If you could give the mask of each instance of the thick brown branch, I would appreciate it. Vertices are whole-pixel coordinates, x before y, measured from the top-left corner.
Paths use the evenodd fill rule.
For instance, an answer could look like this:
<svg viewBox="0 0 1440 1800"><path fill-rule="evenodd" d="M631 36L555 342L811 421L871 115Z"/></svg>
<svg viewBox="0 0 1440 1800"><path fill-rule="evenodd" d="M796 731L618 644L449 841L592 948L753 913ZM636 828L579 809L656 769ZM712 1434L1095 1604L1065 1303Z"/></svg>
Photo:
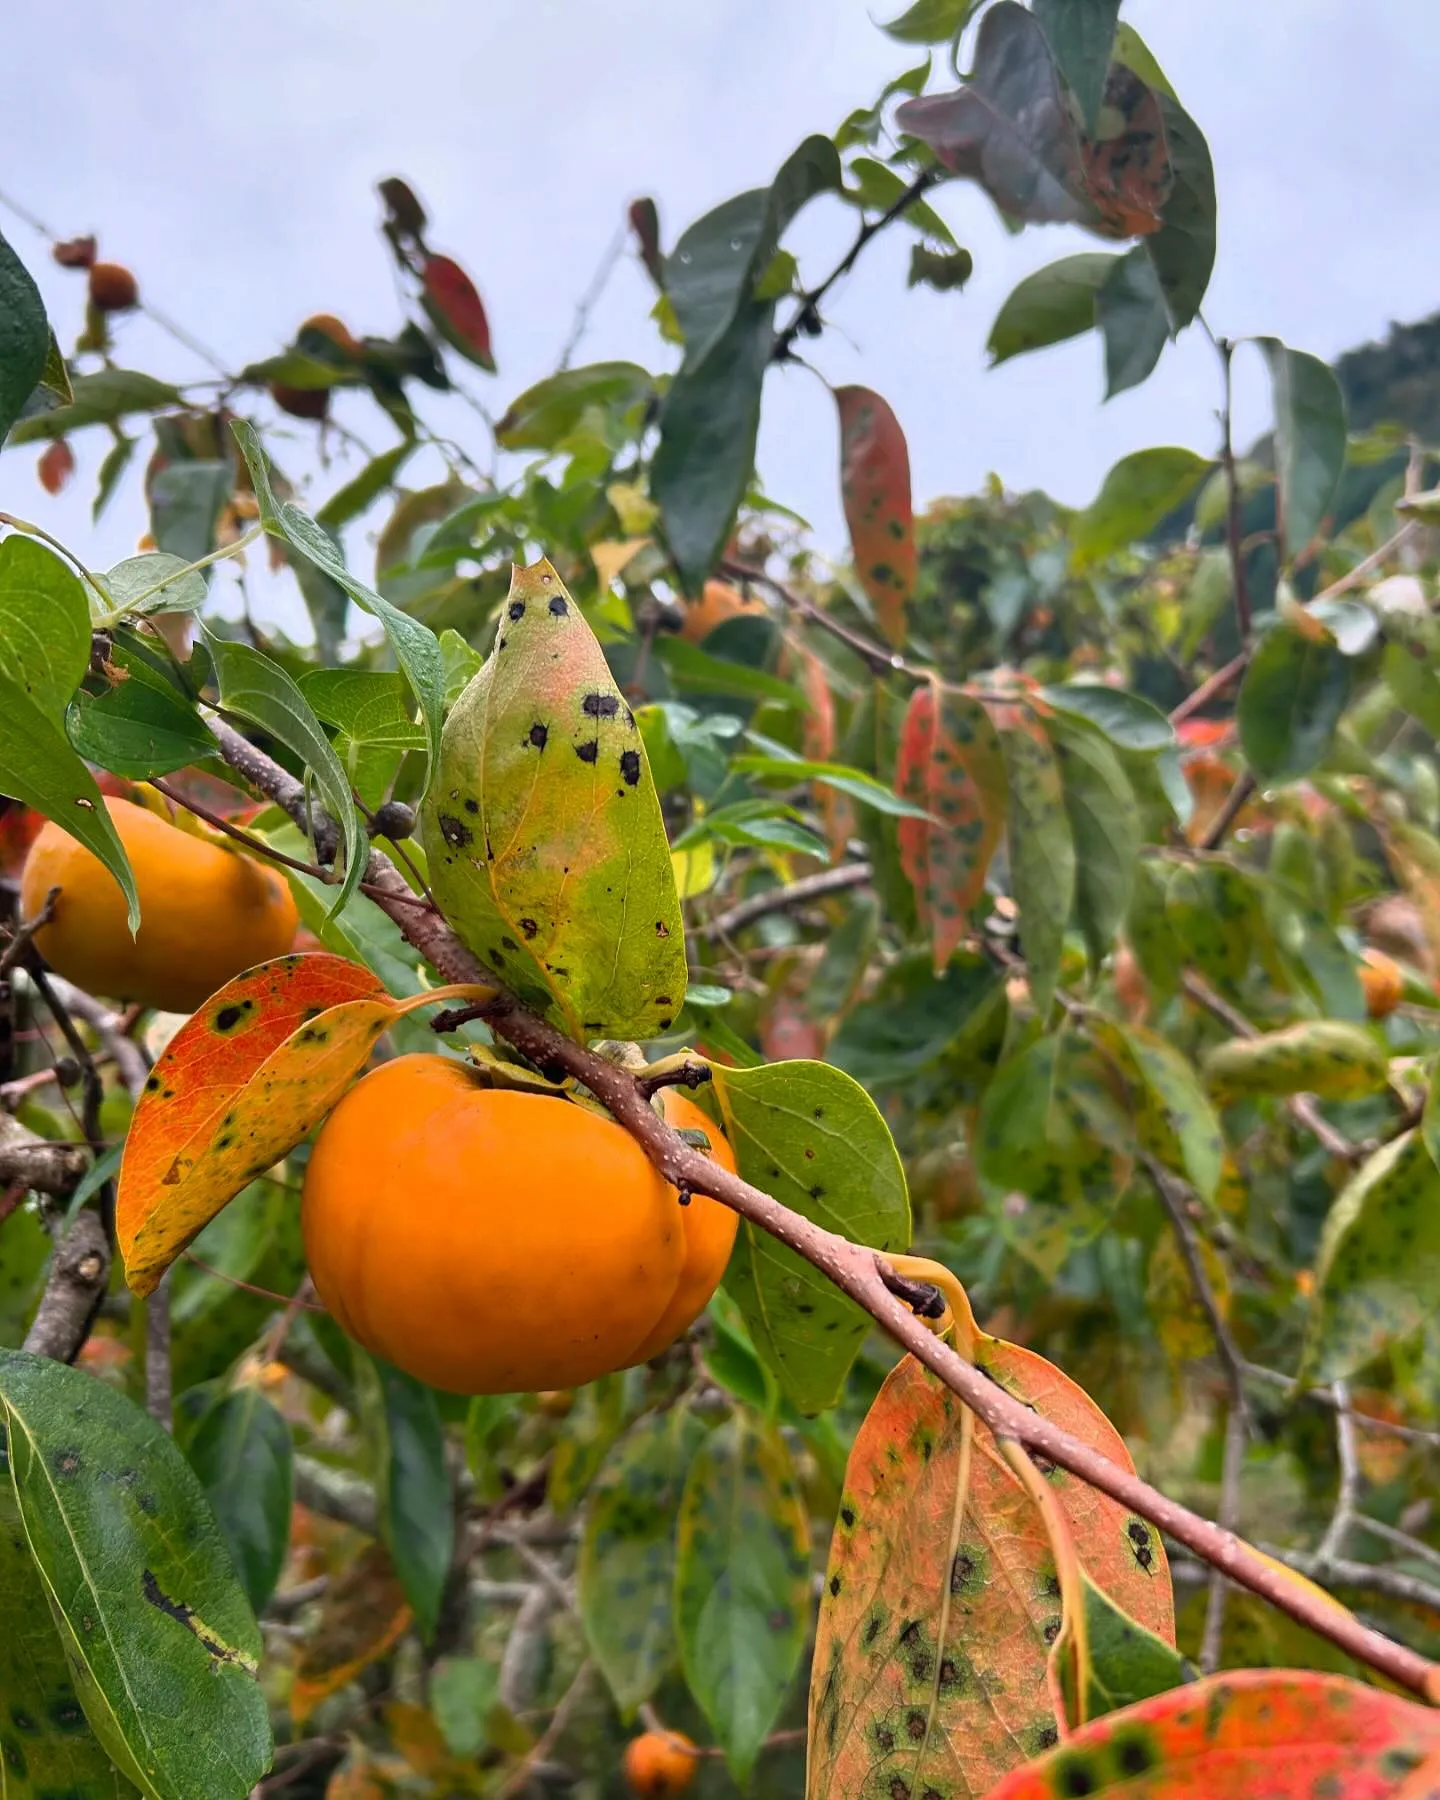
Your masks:
<svg viewBox="0 0 1440 1800"><path fill-rule="evenodd" d="M1014 1439L1108 1495L1341 1649L1419 1695L1440 1704L1440 1667L1295 1586L1285 1574L1235 1535L1191 1512L1016 1400L934 1335L887 1286L877 1254L807 1220L695 1150L660 1120L631 1074L595 1055L523 1009L511 996L502 996L485 1015L492 1028L539 1066L560 1068L583 1083L638 1141L655 1167L674 1187L716 1198L802 1256L866 1311L892 1338L948 1386L998 1437ZM447 981L489 981L493 979L439 916L396 901L415 897L388 859L374 852L368 870L378 902ZM226 759L273 800L298 792L299 784L236 733L217 732Z"/></svg>
<svg viewBox="0 0 1440 1800"><path fill-rule="evenodd" d="M71 1363L85 1342L107 1289L110 1266L110 1246L99 1215L87 1209L79 1213L56 1244L44 1295L22 1347L29 1353Z"/></svg>

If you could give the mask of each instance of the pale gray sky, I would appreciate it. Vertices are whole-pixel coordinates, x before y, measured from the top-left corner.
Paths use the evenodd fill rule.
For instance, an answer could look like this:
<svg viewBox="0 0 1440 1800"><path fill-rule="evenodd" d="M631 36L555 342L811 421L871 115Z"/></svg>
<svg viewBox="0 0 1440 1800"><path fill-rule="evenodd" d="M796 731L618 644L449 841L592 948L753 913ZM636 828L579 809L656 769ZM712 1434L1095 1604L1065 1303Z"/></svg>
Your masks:
<svg viewBox="0 0 1440 1800"><path fill-rule="evenodd" d="M357 331L392 332L400 318L373 182L389 172L409 177L432 213L434 247L455 253L477 279L490 313L500 376L472 380L497 409L553 366L578 300L631 197L656 196L667 246L687 223L730 193L764 182L805 133L832 128L917 56L875 29L863 0L327 0L11 0L7 19L8 101L0 122L0 185L65 234L97 230L102 252L132 265L147 297L237 365L281 346L310 311L336 311ZM1440 306L1440 194L1427 168L1440 75L1440 8L1425 0L1127 0L1123 13L1148 41L1213 147L1220 201L1220 256L1205 311L1218 332L1267 332L1327 356ZM879 239L829 309L836 327L809 351L831 382L863 381L887 395L909 435L917 500L975 489L989 471L1081 504L1119 455L1157 441L1214 448L1214 355L1196 329L1169 350L1148 385L1103 407L1100 347L1094 336L987 371L982 347L1000 300L1023 274L1094 240L1071 228L1038 228L1009 239L978 191L956 182L937 201L977 266L963 294L905 291L906 234ZM768 490L811 518L822 550L842 550L833 403L807 373L771 373L759 461ZM0 502L56 530L100 568L130 552L144 522L134 479L94 531L87 510L103 441L80 441L80 476L59 502L39 492L31 450L11 451L0 466ZM620 355L669 366L646 315L652 295L642 271L627 258L595 312L579 361ZM64 340L79 323L82 280L55 267L23 225L0 221L36 273ZM810 277L827 269L854 229L854 214L825 200L805 214L791 241ZM202 372L142 317L121 322L119 360L179 378ZM1260 369L1241 369L1241 437L1268 422ZM392 441L388 424L357 398L341 415L378 448ZM459 408L445 416L457 434L477 423ZM278 592L262 610L294 620ZM354 467L319 479L320 498Z"/></svg>

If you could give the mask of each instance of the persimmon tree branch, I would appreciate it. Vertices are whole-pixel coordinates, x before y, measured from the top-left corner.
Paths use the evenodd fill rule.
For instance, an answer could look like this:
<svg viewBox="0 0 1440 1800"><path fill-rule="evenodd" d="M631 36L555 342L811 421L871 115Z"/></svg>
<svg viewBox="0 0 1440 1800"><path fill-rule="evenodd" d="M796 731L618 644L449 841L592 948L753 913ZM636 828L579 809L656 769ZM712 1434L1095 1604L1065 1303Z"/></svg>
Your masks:
<svg viewBox="0 0 1440 1800"><path fill-rule="evenodd" d="M708 920L701 926L699 935L711 940L725 938L763 917L866 884L871 879L872 869L869 861L859 861L836 866L748 897Z"/></svg>
<svg viewBox="0 0 1440 1800"><path fill-rule="evenodd" d="M1440 1667L1306 1590L1239 1537L1192 1512L1017 1400L941 1339L892 1290L897 1278L882 1256L808 1220L690 1146L657 1115L635 1076L565 1036L502 991L484 1013L491 1028L539 1067L558 1069L583 1084L636 1139L657 1171L675 1188L716 1198L807 1260L962 1400L999 1439L1010 1438L1107 1495L1341 1649L1416 1694L1440 1705ZM412 944L447 982L489 983L494 979L438 913L416 910L413 894L389 858L373 849L366 872L372 894ZM214 725L222 756L260 791L289 810L306 808L301 784L227 725Z"/></svg>

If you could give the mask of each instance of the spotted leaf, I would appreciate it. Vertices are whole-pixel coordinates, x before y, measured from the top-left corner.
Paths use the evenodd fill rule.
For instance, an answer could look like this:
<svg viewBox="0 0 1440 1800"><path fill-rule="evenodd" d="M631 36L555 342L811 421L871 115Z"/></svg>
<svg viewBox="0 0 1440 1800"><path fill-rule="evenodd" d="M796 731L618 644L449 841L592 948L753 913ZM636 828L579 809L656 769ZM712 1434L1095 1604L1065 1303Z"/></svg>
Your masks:
<svg viewBox="0 0 1440 1800"><path fill-rule="evenodd" d="M460 936L520 998L578 1040L597 1038L647 1039L670 1028L687 991L683 922L655 786L639 731L590 628L551 565L544 560L514 572L492 655L465 689L445 724L438 774L421 816L432 890Z"/></svg>
<svg viewBox="0 0 1440 1800"><path fill-rule="evenodd" d="M898 839L901 865L914 890L918 920L932 938L935 971L940 975L966 931L968 912L982 896L989 865L1005 825L1007 794L1005 767L997 734L982 704L934 679L917 688L909 703L901 736L896 775L896 791L930 816L899 820Z"/></svg>
<svg viewBox="0 0 1440 1800"><path fill-rule="evenodd" d="M914 1359L907 1356L888 1377L858 1434L849 1458L822 1596L810 1695L809 1800L844 1800L888 1792L897 1778L913 1797L930 1791L957 1800L983 1795L1020 1762L1053 1746L1062 1727L1047 1680L1048 1655L1061 1627L1060 1574L1041 1516L984 1425ZM1069 1474L1045 1464L1041 1469L1092 1582L1122 1611L1167 1644L1174 1643L1173 1598L1163 1549L1154 1528ZM977 1332L974 1360L998 1385L1128 1470L1133 1466L1122 1440L1086 1394L1040 1356Z"/></svg>
<svg viewBox="0 0 1440 1800"><path fill-rule="evenodd" d="M906 637L905 609L914 588L917 568L908 449L903 430L888 403L879 394L857 385L835 390L841 430L841 477L842 497L857 577L871 602L886 639L898 648Z"/></svg>
<svg viewBox="0 0 1440 1800"><path fill-rule="evenodd" d="M369 1544L328 1585L315 1634L306 1640L298 1661L290 1694L290 1712L297 1726L302 1726L322 1700L341 1689L393 1647L412 1622L412 1611L386 1549L378 1543Z"/></svg>
<svg viewBox="0 0 1440 1800"><path fill-rule="evenodd" d="M987 1800L1064 1800L1080 1794L1103 1800L1211 1800L1216 1794L1263 1796L1271 1800L1397 1800L1434 1791L1424 1777L1440 1778L1440 1713L1341 1676L1259 1669L1224 1673L1162 1694L1092 1722L1039 1762L1018 1770L993 1789Z"/></svg>
<svg viewBox="0 0 1440 1800"><path fill-rule="evenodd" d="M151 1292L168 1266L229 1199L283 1156L319 1122L363 1065L377 1039L398 1009L369 971L332 954L291 955L259 966L225 985L187 1022L158 1059L132 1119L122 1158L117 1201L117 1238L132 1291Z"/></svg>
<svg viewBox="0 0 1440 1800"><path fill-rule="evenodd" d="M1012 896L1018 908L1021 946L1028 969L1031 994L1043 1019L1053 997L1066 929L1076 891L1076 854L1058 759L1042 722L1029 707L1007 704L993 707L1008 783L1007 842Z"/></svg>

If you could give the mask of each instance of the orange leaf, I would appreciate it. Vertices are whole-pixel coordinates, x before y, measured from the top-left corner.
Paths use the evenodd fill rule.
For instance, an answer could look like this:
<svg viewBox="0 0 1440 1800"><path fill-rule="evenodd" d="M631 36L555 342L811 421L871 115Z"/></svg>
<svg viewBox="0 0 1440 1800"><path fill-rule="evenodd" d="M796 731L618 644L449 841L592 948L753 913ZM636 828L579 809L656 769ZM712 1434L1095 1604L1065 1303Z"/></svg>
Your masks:
<svg viewBox="0 0 1440 1800"><path fill-rule="evenodd" d="M932 938L936 973L941 973L966 930L966 915L982 895L989 865L1005 825L1007 786L998 738L984 706L966 694L948 689L934 678L913 693L903 725L897 761L896 791L938 820L907 818L898 821L897 839L902 869L915 892L918 920Z"/></svg>
<svg viewBox="0 0 1440 1800"><path fill-rule="evenodd" d="M297 1727L302 1726L322 1700L339 1691L394 1646L409 1625L413 1614L386 1550L378 1542L367 1546L326 1591L315 1636L302 1647L290 1693L290 1712Z"/></svg>
<svg viewBox="0 0 1440 1800"><path fill-rule="evenodd" d="M1103 139L1087 140L1081 145L1085 184L1099 217L1104 234L1117 238L1146 235L1159 231L1174 179L1160 105L1154 92L1126 66L1113 62L1107 76L1101 119L1113 127Z"/></svg>
<svg viewBox="0 0 1440 1800"><path fill-rule="evenodd" d="M908 448L901 426L885 399L865 387L847 386L835 390L841 429L841 479L843 503L857 576L870 599L886 639L898 648L906 637L905 607L914 589L917 568Z"/></svg>
<svg viewBox="0 0 1440 1800"><path fill-rule="evenodd" d="M810 1697L810 1793L839 1797L890 1792L892 1774L911 1793L981 1794L1024 1759L1053 1745L1062 1726L1047 1678L1050 1648L1062 1625L1059 1574L1043 1520L985 1426L909 1356L890 1374L857 1437L848 1464L820 1613ZM1173 1645L1173 1600L1164 1552L1152 1527L1067 1473L1044 1465L1041 1470L1092 1580L1118 1607ZM975 1363L999 1385L1127 1470L1133 1467L1122 1440L1086 1394L1043 1359L1014 1345L976 1333Z"/></svg>
<svg viewBox="0 0 1440 1800"><path fill-rule="evenodd" d="M466 272L450 258L439 255L428 255L423 266L424 300L430 316L455 346L478 365L491 372L495 370L488 321L480 295Z"/></svg>
<svg viewBox="0 0 1440 1800"><path fill-rule="evenodd" d="M62 437L52 442L40 456L37 467L40 483L49 495L58 495L64 487L75 468L75 457L66 439Z"/></svg>
<svg viewBox="0 0 1440 1800"><path fill-rule="evenodd" d="M325 1791L325 1800L384 1800L387 1792L375 1775L369 1762L363 1758L344 1763L331 1777Z"/></svg>
<svg viewBox="0 0 1440 1800"><path fill-rule="evenodd" d="M1213 1800L1218 1794L1267 1800L1398 1800L1432 1794L1440 1777L1440 1713L1343 1677L1291 1671L1248 1670L1211 1677L1097 1719L1037 1764L1017 1770L989 1793L988 1800L1061 1800L1078 1794L1128 1800Z"/></svg>
<svg viewBox="0 0 1440 1800"><path fill-rule="evenodd" d="M802 749L807 760L833 761L836 742L836 724L834 700L828 670L820 657L805 645L796 643L795 651L799 666L800 685L809 705L802 723ZM827 783L811 784L811 798L821 818L832 861L840 860L855 829L854 809L848 797Z"/></svg>
<svg viewBox="0 0 1440 1800"><path fill-rule="evenodd" d="M448 1768L451 1757L440 1728L431 1713L413 1702L393 1701L385 1707L384 1718L392 1742L403 1759L417 1775L437 1780Z"/></svg>

